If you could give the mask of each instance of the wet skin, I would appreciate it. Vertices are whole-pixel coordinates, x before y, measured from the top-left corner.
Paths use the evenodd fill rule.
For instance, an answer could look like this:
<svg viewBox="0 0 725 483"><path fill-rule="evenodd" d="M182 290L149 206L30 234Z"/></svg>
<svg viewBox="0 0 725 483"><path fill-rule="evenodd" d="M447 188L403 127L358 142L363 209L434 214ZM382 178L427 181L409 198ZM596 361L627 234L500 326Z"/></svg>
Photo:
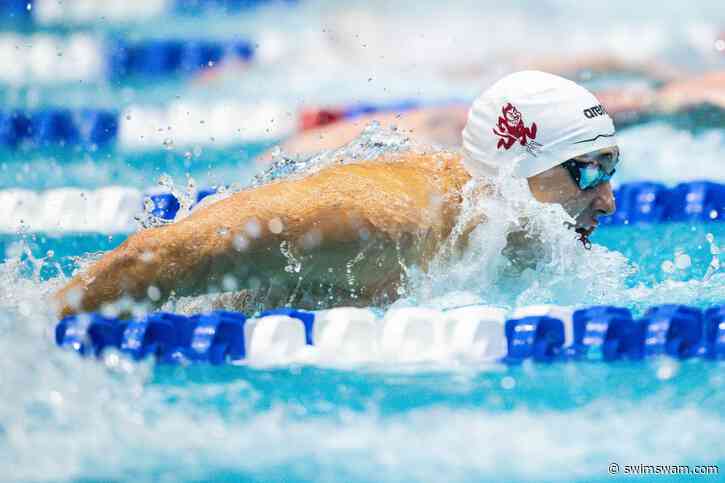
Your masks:
<svg viewBox="0 0 725 483"><path fill-rule="evenodd" d="M540 202L561 204L570 216L576 220L576 228L590 235L598 225L598 217L611 214L617 209L610 182L606 182L587 190L580 189L566 169L560 165L527 179L533 196ZM620 151L616 146L592 152L586 155L575 159L594 165L599 165L608 173L615 169L616 160Z"/></svg>
<svg viewBox="0 0 725 483"><path fill-rule="evenodd" d="M191 216L167 226L139 231L72 280L54 296L60 315L96 310L123 297L162 303L170 296L197 295L226 288L230 279L238 289L251 289L264 294L262 304L267 307L289 304L303 308L337 305L382 305L398 298L398 288L404 284L404 267L415 265L425 270L451 234L461 210L463 186L471 179L457 154L406 154L395 158L333 166L300 178L282 180L238 193L194 212ZM564 168L556 167L528 180L534 196L542 202L561 203L583 228L594 230L597 216L615 210L609 182L592 190L580 191ZM465 227L455 249L464 249L472 226Z"/></svg>

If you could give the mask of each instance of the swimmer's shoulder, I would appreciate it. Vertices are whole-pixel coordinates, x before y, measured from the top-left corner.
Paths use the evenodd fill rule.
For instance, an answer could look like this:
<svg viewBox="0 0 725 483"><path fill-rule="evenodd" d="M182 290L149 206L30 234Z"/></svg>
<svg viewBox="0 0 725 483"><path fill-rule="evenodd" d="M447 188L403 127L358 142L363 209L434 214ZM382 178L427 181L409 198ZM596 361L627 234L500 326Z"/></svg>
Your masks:
<svg viewBox="0 0 725 483"><path fill-rule="evenodd" d="M382 157L367 163L368 169L375 169L375 165L382 166L387 170L418 174L432 180L443 182L457 188L461 187L470 180L470 176L464 166L461 154L447 151L424 152L426 153L412 152L399 153Z"/></svg>

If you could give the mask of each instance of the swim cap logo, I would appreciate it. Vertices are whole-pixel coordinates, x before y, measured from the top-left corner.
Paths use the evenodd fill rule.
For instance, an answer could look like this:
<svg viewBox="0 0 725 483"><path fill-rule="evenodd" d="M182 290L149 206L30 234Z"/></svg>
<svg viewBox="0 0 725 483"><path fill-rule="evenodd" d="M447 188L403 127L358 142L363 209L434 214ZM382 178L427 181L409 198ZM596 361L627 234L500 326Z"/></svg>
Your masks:
<svg viewBox="0 0 725 483"><path fill-rule="evenodd" d="M508 151L517 141L521 146L525 146L527 151L534 156L537 156L542 145L535 141L537 134L537 126L534 121L530 127L526 127L521 114L519 110L509 102L502 109L502 115L498 117L497 127L493 129L493 133L499 137L497 145L497 149L503 148Z"/></svg>
<svg viewBox="0 0 725 483"><path fill-rule="evenodd" d="M607 115L605 110L601 104L598 105L594 106L587 109L583 110L583 112L586 118L591 119L595 117Z"/></svg>

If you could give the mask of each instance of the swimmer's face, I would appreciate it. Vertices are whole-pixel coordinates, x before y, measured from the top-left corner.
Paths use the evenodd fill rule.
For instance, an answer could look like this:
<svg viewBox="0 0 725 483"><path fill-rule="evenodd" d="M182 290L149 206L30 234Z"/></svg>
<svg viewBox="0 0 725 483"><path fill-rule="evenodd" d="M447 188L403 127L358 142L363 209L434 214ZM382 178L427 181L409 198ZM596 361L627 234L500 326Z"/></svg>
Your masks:
<svg viewBox="0 0 725 483"><path fill-rule="evenodd" d="M576 220L576 227L579 232L587 235L594 231L598 224L598 218L603 215L609 215L615 212L615 202L610 182L606 181L588 189L581 189L567 169L560 165L527 179L528 183L535 198L541 202L550 203L557 203L563 206L567 213ZM619 150L617 146L596 151L574 158L579 164L584 166L587 172L595 172L600 168L606 173L613 173L619 158Z"/></svg>

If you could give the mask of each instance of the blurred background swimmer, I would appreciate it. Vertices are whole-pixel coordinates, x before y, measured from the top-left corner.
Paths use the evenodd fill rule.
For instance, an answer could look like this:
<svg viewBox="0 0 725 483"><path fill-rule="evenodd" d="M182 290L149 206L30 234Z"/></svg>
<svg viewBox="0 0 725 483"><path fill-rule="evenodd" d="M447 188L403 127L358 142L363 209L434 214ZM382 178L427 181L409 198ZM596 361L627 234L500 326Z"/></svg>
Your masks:
<svg viewBox="0 0 725 483"><path fill-rule="evenodd" d="M444 245L456 252L465 247L469 233L485 220L485 215L459 220L464 197L500 197L499 179L512 177L524 181L537 201L562 205L585 247L601 216L613 213L615 208L610 182L619 158L613 122L594 95L582 87L564 78L537 71L525 71L507 76L486 90L472 105L463 133L463 156L444 152L408 153L361 163L351 160L296 179L285 179L237 193L199 210L175 224L139 232L74 279L56 295L63 314L95 310L126 295L141 300L154 293L153 303L163 302L167 297L199 294L221 286L225 277L232 275L242 288L262 291L265 307L288 303L300 307L318 308L322 302L331 305L385 305L394 301L404 288L406 266L417 266L425 271ZM519 266L536 266L536 251L526 250L537 235L526 230L512 234L507 251ZM257 309L245 295L241 309ZM477 186L473 191L465 187L473 179Z"/></svg>

